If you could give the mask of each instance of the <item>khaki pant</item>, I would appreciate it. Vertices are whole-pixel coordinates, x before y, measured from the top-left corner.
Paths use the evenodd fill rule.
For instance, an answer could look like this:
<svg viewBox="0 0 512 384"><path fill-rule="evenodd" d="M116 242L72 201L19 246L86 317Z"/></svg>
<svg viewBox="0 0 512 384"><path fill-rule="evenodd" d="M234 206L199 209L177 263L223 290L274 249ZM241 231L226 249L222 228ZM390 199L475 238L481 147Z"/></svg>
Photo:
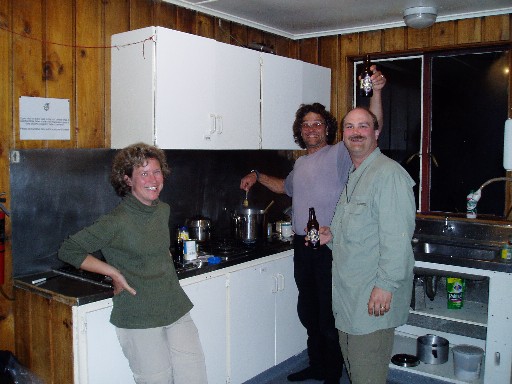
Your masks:
<svg viewBox="0 0 512 384"><path fill-rule="evenodd" d="M132 329L116 328L117 335L124 354L127 358L135 380L136 384L206 384L207 380L204 355L200 344L198 331L189 313L171 325L163 327L144 329Z"/></svg>
<svg viewBox="0 0 512 384"><path fill-rule="evenodd" d="M346 368L351 380L351 384L385 384L387 378L394 340L394 328L390 328L363 335L351 335L338 330L340 344Z"/></svg>

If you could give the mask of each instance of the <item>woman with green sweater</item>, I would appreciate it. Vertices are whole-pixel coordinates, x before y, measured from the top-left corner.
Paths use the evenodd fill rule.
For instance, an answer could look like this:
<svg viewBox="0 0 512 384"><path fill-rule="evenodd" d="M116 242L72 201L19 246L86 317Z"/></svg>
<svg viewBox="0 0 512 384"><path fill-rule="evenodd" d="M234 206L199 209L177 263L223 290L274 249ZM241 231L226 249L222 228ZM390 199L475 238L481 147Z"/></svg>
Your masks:
<svg viewBox="0 0 512 384"><path fill-rule="evenodd" d="M139 143L120 150L113 160L111 183L122 200L118 206L91 225L66 239L59 250L60 259L79 268L111 277L114 285L113 308L110 320L115 327L123 352L127 358L137 384L200 384L207 383L205 363L197 329L189 313L193 305L180 286L169 250L170 245L169 222L170 206L158 200L165 177L169 171L164 152L155 147ZM99 250L103 253L106 263L91 254Z"/></svg>

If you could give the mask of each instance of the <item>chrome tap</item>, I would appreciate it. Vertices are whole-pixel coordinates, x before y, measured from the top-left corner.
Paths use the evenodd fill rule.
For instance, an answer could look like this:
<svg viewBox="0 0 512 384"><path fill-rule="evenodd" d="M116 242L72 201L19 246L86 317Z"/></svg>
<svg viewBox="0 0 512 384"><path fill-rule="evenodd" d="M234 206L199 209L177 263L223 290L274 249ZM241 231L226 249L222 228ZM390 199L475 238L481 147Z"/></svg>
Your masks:
<svg viewBox="0 0 512 384"><path fill-rule="evenodd" d="M476 206L481 197L482 189L488 185L494 182L499 181L507 181L512 182L512 178L510 177L496 177L498 178L493 178L488 180L481 185L473 194L468 195L468 213L469 211L469 204L470 198L473 205L472 210L474 210L475 214L473 217L476 217Z"/></svg>
<svg viewBox="0 0 512 384"><path fill-rule="evenodd" d="M454 231L454 227L453 224L449 224L448 220L449 220L448 216L445 217L445 222L443 227L442 230L443 233L450 233Z"/></svg>

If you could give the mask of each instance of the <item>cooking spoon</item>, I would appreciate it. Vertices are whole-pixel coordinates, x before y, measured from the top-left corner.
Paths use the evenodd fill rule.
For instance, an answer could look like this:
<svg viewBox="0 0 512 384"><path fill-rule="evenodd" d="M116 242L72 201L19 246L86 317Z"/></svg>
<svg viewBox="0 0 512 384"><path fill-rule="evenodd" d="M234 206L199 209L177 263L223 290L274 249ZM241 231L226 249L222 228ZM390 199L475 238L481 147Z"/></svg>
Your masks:
<svg viewBox="0 0 512 384"><path fill-rule="evenodd" d="M265 215L266 214L269 208L274 204L274 200L272 200L269 204L264 210Z"/></svg>
<svg viewBox="0 0 512 384"><path fill-rule="evenodd" d="M248 190L246 190L246 195L242 205L244 206L242 207L247 207L249 206L248 197Z"/></svg>

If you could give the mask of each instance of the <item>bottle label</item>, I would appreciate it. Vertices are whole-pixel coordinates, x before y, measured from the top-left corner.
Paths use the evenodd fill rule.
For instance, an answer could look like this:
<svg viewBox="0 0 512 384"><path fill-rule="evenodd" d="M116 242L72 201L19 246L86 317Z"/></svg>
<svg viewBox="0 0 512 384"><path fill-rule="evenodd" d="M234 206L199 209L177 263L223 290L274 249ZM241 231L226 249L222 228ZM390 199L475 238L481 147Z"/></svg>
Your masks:
<svg viewBox="0 0 512 384"><path fill-rule="evenodd" d="M315 247L317 244L317 242L319 246L320 237L319 236L319 232L317 229L313 228L314 229L309 230L307 234L309 239L310 244Z"/></svg>
<svg viewBox="0 0 512 384"><path fill-rule="evenodd" d="M461 309L463 306L463 296L465 288L465 281L461 278L454 278L448 277L446 285L447 289L447 305L448 309Z"/></svg>
<svg viewBox="0 0 512 384"><path fill-rule="evenodd" d="M365 77L361 78L360 83L360 87L367 95L371 90L372 92L372 84L371 77L368 73Z"/></svg>

